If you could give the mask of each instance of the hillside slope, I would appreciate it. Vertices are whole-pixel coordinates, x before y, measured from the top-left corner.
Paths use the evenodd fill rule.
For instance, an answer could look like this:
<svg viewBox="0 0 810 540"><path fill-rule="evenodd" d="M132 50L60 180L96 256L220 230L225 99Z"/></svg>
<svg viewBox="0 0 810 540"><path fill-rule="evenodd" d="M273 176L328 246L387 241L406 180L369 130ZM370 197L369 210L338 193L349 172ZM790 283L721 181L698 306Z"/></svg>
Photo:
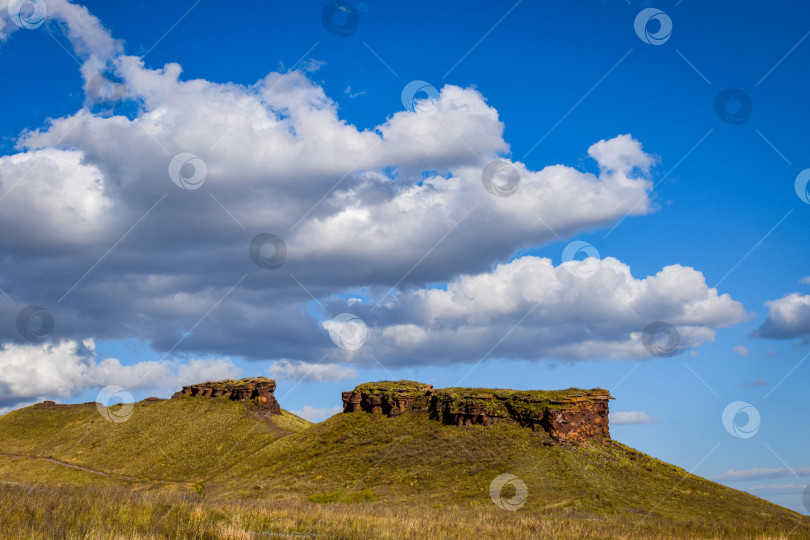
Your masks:
<svg viewBox="0 0 810 540"><path fill-rule="evenodd" d="M8 505L7 517L29 507L16 524L37 523L35 504L72 505L61 509L66 521L86 503L93 514L117 516L106 525L115 532L122 509L145 505L144 517L134 513L130 523L132 535L196 535L185 529L160 532L154 524L152 499L131 500L133 490L180 512L209 516L212 524L235 521L244 529L248 514L261 529L302 535L347 529L334 537L408 537L410 533L395 534L391 524L406 520L415 533L426 529L428 520L439 537L461 534L472 523L478 523L475 533L487 538L488 527L498 525L505 536L535 538L540 527L591 527L577 531L577 536L597 538L625 535L662 538L695 537L772 538L810 538L809 520L791 511L693 475L608 439L596 439L585 445L560 444L544 434L513 423L464 427L440 424L417 412L392 417L362 412L342 413L315 425L288 413L258 418L239 403L222 398L204 399L181 397L173 400L139 402L127 422L107 422L92 405L33 406L0 416L0 512ZM525 504L516 512L501 510L491 500L490 484L499 474L515 475L526 484ZM55 534L86 534L81 522ZM508 486L500 494L507 500L516 494ZM69 498L60 486L74 486ZM575 534L565 528L552 534Z"/></svg>
<svg viewBox="0 0 810 540"><path fill-rule="evenodd" d="M466 505L493 506L489 491L491 481L504 472L522 479L528 490L523 512L542 512L551 509L567 509L593 518L612 513L679 521L714 522L735 521L740 530L793 528L801 518L793 512L743 492L737 491L694 475L614 441L597 441L587 446L563 445L550 441L548 437L514 424L462 427L440 425L423 415L407 414L395 418L357 413L339 414L308 429L276 441L216 479L220 490L242 494L258 486L272 493L299 492L317 496L331 495L339 500L367 491L390 504L418 504L436 507Z"/></svg>
<svg viewBox="0 0 810 540"><path fill-rule="evenodd" d="M204 482L208 476L227 469L277 439L308 427L310 423L288 412L278 415L257 415L236 402L225 399L207 399L182 398L168 400L138 402L125 422L112 422L105 419L93 403L77 405L37 405L14 411L0 417L0 454L12 454L5 459L23 460L20 456L44 457L105 473L111 479L184 483ZM102 475L80 475L67 471L58 471L86 481L97 482ZM38 469L43 463L27 465ZM21 480L30 479L23 473ZM54 469L52 461L47 469Z"/></svg>

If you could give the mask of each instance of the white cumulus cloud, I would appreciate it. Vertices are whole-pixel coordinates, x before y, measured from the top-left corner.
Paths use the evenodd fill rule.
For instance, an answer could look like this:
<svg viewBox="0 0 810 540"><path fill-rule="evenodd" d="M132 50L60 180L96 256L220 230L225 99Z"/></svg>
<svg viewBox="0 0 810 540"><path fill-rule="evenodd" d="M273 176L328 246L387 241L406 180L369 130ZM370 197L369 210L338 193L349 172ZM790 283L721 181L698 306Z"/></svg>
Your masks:
<svg viewBox="0 0 810 540"><path fill-rule="evenodd" d="M238 376L241 370L228 359L194 359L185 363L174 361L145 361L123 366L118 359L112 358L97 359L93 340L88 339L81 342L66 340L54 344L22 345L7 343L0 348L0 406L17 406L44 398L57 399L68 399L87 390L112 385L116 385L131 391L148 389L166 395L184 385L207 380L220 380Z"/></svg>
<svg viewBox="0 0 810 540"><path fill-rule="evenodd" d="M334 382L350 378L356 377L357 373L353 368L332 363L319 364L304 362L297 362L285 360L280 360L274 362L269 369L270 376L277 379L286 380L299 380L303 382L310 382L314 381L321 382L327 381Z"/></svg>
<svg viewBox="0 0 810 540"><path fill-rule="evenodd" d="M490 272L461 276L450 281L444 289L415 289L402 293L379 309L353 305L352 310L370 327L366 344L378 358L416 362L475 362L489 349L492 357L531 359L545 358L575 360L602 358L649 358L650 354L642 343L642 334L650 321L666 321L678 331L681 350L687 350L714 339L716 329L738 323L748 317L741 304L707 286L703 275L694 269L678 265L667 266L656 274L642 279L635 278L627 265L611 257L593 261L593 274L584 279L573 270L582 262L571 261L555 267L549 259L527 256L497 266Z"/></svg>
<svg viewBox="0 0 810 540"><path fill-rule="evenodd" d="M12 325L0 325L0 342L13 374L31 367L13 358L31 357L42 367L43 387L54 396L69 395L90 384L141 376L150 369L174 381L194 375L205 379L230 370L229 360L204 360L210 364L122 366L113 359L96 360L80 343L85 339L140 339L159 352L171 350L207 358L239 357L275 361L271 372L278 378L327 381L354 377L354 366L314 359L341 353L306 306L314 300L331 306L361 290L384 301L376 311L358 301L329 313L358 312L369 328L369 338L352 360L396 365L441 364L477 361L486 350L504 358L581 360L605 357L645 358L641 337L647 323L661 320L677 326L682 350L713 340L716 330L746 319L741 304L707 286L699 270L671 265L654 275L637 280L626 264L609 257L599 262L596 274L586 281L569 272L577 261L554 267L549 260L529 256L513 260L517 252L652 212L652 167L657 159L628 133L597 141L587 149L595 173L553 163L535 170L512 158L499 113L476 88L444 85L430 113L397 110L367 130L345 121L336 102L308 75L318 62L306 61L302 70L268 73L249 85L185 78L177 62L150 70L82 6L57 0L48 2L48 30L64 31L80 61L86 99L82 109L21 132L15 154L0 157L0 248L5 256L0 286L15 301L0 303L0 318L12 321L27 305L38 304L51 312L56 324L52 343L30 350ZM248 256L248 244L260 233L277 234L286 244L287 257L280 271L259 269ZM179 153L193 153L205 164L206 180L197 191L184 191L169 179L168 163ZM482 184L482 170L496 158L511 165L521 179L512 197L494 197ZM113 106L102 114L93 91L101 76L125 87L127 115ZM16 385L9 395L20 400L30 397ZM14 39L5 20L0 37ZM430 283L448 283L447 290L427 288Z"/></svg>
<svg viewBox="0 0 810 540"><path fill-rule="evenodd" d="M810 295L802 295L798 293L793 293L779 299L765 302L770 311L766 320L753 335L757 337L773 339L787 339L810 336Z"/></svg>

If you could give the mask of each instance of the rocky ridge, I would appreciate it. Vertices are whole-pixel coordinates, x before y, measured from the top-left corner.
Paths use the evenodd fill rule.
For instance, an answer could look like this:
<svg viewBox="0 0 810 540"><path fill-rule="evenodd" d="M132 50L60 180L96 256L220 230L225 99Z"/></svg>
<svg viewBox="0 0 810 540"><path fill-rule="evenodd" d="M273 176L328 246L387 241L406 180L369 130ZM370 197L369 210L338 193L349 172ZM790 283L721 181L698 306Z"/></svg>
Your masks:
<svg viewBox="0 0 810 540"><path fill-rule="evenodd" d="M183 387L181 391L176 392L171 399L175 399L184 396L217 398L223 396L234 401L245 402L258 411L271 414L281 414L281 409L274 396L276 384L275 380L263 377L235 380L229 380L201 383Z"/></svg>
<svg viewBox="0 0 810 540"><path fill-rule="evenodd" d="M468 388L448 388L438 389L429 384L403 380L367 383L357 386L354 390L342 393L343 413L362 412L393 417L407 413L422 413L445 425L468 426L477 424L489 426L499 422L514 422L538 432L544 432L552 439L567 443L582 444L594 439L609 440L608 402L612 398L607 390L598 388L587 390L574 388L552 391L535 390L521 391L506 389ZM173 399L185 396L209 398L225 397L242 403L257 414L281 414L281 409L274 396L276 381L263 377L209 382L187 386L173 395Z"/></svg>
<svg viewBox="0 0 810 540"><path fill-rule="evenodd" d="M424 412L433 419L449 425L466 426L477 424L488 426L498 422L516 422L537 431L544 431L555 440L580 444L595 438L610 439L608 417L609 411L608 402L612 398L607 390L598 388L587 390L572 388L556 391L518 391L505 389L459 388L434 389L432 385L411 381L384 381L361 384L352 391L343 392L344 413L359 411L392 417L408 412Z"/></svg>

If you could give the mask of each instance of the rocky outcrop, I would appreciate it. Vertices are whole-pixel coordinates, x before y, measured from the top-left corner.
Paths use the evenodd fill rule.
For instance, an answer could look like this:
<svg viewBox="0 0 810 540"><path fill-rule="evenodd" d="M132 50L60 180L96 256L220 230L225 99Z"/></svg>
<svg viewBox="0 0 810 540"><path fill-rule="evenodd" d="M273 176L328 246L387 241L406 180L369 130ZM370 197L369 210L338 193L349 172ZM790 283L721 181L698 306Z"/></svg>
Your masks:
<svg viewBox="0 0 810 540"><path fill-rule="evenodd" d="M242 402L256 410L272 414L281 414L281 409L274 396L274 392L276 385L275 380L263 377L202 383L183 387L181 391L176 392L172 397L173 399L184 396L215 398L220 397L226 397L231 400Z"/></svg>
<svg viewBox="0 0 810 540"><path fill-rule="evenodd" d="M396 416L410 410L418 411L427 410L429 403L429 396L433 386L412 381L387 381L376 383L368 383L357 386L354 391L342 393L344 412L352 412L361 410L370 413L380 413L390 416Z"/></svg>
<svg viewBox="0 0 810 540"><path fill-rule="evenodd" d="M359 386L353 391L343 393L344 412L360 411L395 416L411 411L427 413L430 417L445 424L464 426L478 424L488 426L498 422L515 422L537 431L547 432L554 439L565 442L582 443L594 438L609 439L608 402L612 398L607 390L601 389L582 390L573 388L556 391L521 391L498 389L455 388L435 389L430 385L411 381L384 381L379 383L367 383Z"/></svg>
<svg viewBox="0 0 810 540"><path fill-rule="evenodd" d="M567 440L578 442L596 437L610 438L609 429L609 399L614 399L607 390L595 389L604 393L592 393L559 402L557 407L548 409L541 425L553 437L560 440Z"/></svg>

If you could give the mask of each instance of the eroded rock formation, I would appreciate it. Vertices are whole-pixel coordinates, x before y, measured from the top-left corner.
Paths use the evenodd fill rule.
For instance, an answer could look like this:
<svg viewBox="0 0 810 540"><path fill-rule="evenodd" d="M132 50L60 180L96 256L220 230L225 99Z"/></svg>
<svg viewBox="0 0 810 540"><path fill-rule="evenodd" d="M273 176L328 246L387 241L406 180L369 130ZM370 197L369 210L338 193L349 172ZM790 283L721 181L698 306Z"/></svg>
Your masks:
<svg viewBox="0 0 810 540"><path fill-rule="evenodd" d="M607 390L601 389L582 390L573 388L556 391L521 391L498 389L455 388L435 389L430 385L411 381L385 381L362 384L353 391L343 393L344 412L362 411L390 416L396 416L410 411L427 413L433 419L452 425L470 425L474 424L491 425L497 422L516 422L537 431L545 431L554 439L567 442L582 443L595 437L609 439L608 402L612 398Z"/></svg>
<svg viewBox="0 0 810 540"><path fill-rule="evenodd" d="M273 414L281 414L281 409L274 396L274 392L276 385L275 380L263 377L246 379L209 382L185 386L182 390L175 393L171 398L176 398L181 396L206 397L214 398L224 396L231 400L243 402L257 410Z"/></svg>
<svg viewBox="0 0 810 540"><path fill-rule="evenodd" d="M380 383L368 383L359 385L354 391L342 392L344 408L344 412L352 412L360 410L370 413L380 413L390 416L396 416L410 410L418 411L427 410L429 403L429 397L432 390L432 385L419 383L414 381L387 381Z"/></svg>

